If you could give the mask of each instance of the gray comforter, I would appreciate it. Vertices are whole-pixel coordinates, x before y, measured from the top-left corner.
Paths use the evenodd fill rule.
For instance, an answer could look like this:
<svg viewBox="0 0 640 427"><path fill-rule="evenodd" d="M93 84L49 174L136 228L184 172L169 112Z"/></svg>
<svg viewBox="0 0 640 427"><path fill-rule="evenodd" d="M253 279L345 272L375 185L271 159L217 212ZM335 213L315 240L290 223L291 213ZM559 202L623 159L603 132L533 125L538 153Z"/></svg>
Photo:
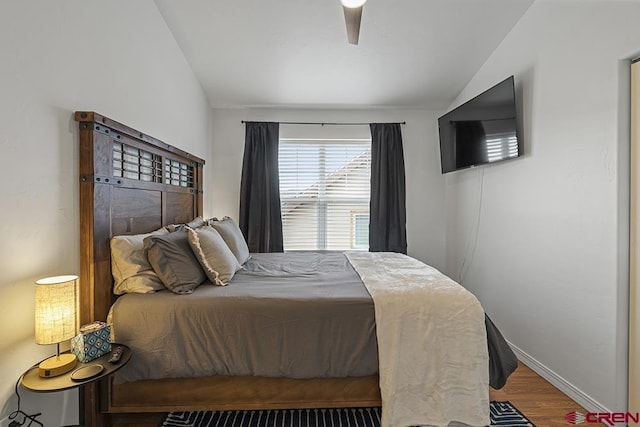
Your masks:
<svg viewBox="0 0 640 427"><path fill-rule="evenodd" d="M152 294L128 294L119 298L113 306L111 317L114 339L131 347L135 356L116 376L118 382L171 377L188 377L213 375L262 376L284 376L294 378L362 376L376 374L378 365L373 301L345 256L340 253L289 253L285 254L254 254L226 287L220 287L205 283L189 295L178 295L165 291Z"/></svg>
<svg viewBox="0 0 640 427"><path fill-rule="evenodd" d="M119 298L110 311L114 340L132 347L134 358L116 374L116 382L173 377L191 377L216 375L289 377L294 378L363 376L376 374L378 369L377 347L373 301L356 272L342 253L290 253L283 254L254 254L226 287L214 286L206 282L189 295L178 295L165 291L149 294L128 294ZM516 366L515 356L496 328L487 318L491 386L500 387Z"/></svg>

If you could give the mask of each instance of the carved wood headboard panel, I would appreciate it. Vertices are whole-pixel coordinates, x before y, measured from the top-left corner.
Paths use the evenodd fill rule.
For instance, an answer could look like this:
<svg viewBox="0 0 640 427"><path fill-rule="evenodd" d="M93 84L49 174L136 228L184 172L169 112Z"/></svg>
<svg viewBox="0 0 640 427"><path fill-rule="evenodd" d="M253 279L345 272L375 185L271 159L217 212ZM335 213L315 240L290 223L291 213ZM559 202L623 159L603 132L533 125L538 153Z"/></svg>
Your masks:
<svg viewBox="0 0 640 427"><path fill-rule="evenodd" d="M203 182L202 175L204 160L97 113L80 111L75 113L75 120L79 122L80 200L80 248L81 324L97 320L105 321L113 299L109 241L114 235L147 233L168 224L188 222L203 212Z"/></svg>

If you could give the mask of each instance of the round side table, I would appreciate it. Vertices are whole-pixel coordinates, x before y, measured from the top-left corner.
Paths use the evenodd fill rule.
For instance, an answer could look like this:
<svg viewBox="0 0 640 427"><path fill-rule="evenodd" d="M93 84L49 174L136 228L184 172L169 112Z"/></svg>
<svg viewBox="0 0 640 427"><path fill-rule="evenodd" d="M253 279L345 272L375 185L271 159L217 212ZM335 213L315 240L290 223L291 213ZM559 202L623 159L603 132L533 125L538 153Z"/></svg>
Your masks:
<svg viewBox="0 0 640 427"><path fill-rule="evenodd" d="M28 390L35 392L55 392L67 390L83 386L109 376L126 365L129 361L131 357L131 351L129 347L125 345L117 343L112 343L112 349L116 347L122 347L123 351L119 361L116 363L108 363L112 352L86 363L79 361L74 369L64 374L54 377L43 378L39 376L38 363L26 371L20 378L19 383ZM88 378L80 380L72 379L72 376L77 370L82 369L86 371L90 369L99 370L96 365L102 366L102 370L94 375Z"/></svg>

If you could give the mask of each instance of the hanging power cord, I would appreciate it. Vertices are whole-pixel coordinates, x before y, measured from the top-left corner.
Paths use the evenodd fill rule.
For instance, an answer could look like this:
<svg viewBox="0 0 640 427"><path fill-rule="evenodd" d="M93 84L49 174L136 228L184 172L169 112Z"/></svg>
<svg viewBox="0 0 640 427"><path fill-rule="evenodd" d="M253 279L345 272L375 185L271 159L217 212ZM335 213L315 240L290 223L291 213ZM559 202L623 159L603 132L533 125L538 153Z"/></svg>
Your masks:
<svg viewBox="0 0 640 427"><path fill-rule="evenodd" d="M20 409L21 398L18 390L20 381L22 377L22 375L16 383L15 388L15 393L17 397L17 409L10 414L9 413L8 419L12 421L9 423L9 427L17 427L24 426L29 427L35 424L41 427L45 427L42 423L36 419L42 413L38 413L31 415L27 414Z"/></svg>
<svg viewBox="0 0 640 427"><path fill-rule="evenodd" d="M481 172L480 187L478 205L474 235L473 239L469 239L469 240L463 261L461 267L459 275L459 283L463 284L466 274L472 263L475 253L479 230L482 208L483 196L485 167L483 165Z"/></svg>

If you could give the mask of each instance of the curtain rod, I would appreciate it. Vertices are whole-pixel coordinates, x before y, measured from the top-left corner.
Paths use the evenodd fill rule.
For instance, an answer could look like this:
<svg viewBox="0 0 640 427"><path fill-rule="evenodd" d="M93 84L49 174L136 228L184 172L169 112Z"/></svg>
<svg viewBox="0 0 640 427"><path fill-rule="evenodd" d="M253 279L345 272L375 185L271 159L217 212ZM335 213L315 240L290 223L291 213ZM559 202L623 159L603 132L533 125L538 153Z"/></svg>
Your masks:
<svg viewBox="0 0 640 427"><path fill-rule="evenodd" d="M278 122L279 124L294 125L309 125L332 126L355 125L370 125L370 123L363 123L365 122L357 123L348 123L328 122ZM394 123L398 123L404 125L406 124L406 120L402 122L391 122ZM242 120L241 123L244 124L249 121Z"/></svg>

